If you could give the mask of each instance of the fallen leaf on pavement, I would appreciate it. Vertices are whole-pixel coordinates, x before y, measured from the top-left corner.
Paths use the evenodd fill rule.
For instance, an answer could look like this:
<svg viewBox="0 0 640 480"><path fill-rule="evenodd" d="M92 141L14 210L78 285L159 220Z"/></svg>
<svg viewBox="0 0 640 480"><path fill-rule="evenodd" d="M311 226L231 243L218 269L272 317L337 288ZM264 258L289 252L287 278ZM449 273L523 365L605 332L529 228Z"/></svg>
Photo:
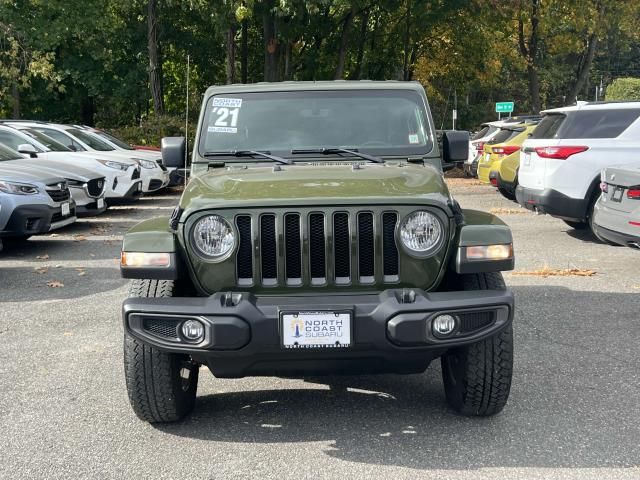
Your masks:
<svg viewBox="0 0 640 480"><path fill-rule="evenodd" d="M49 268L47 267L36 267L38 268L34 268L35 273L42 274L44 274L48 272Z"/></svg>
<svg viewBox="0 0 640 480"><path fill-rule="evenodd" d="M533 271L515 271L511 273L511 275L520 276L540 276L544 277L557 276L571 276L590 277L595 275L598 273L596 271L588 269L580 269L576 268L562 269L553 269L548 267L544 267L540 269Z"/></svg>
<svg viewBox="0 0 640 480"><path fill-rule="evenodd" d="M512 215L523 214L527 214L530 212L529 211L523 208L515 209L517 208L493 208L489 210L489 213L494 214Z"/></svg>
<svg viewBox="0 0 640 480"><path fill-rule="evenodd" d="M62 282L58 281L49 281L48 283L47 281L47 286L51 288L60 288L64 287L64 284Z"/></svg>
<svg viewBox="0 0 640 480"><path fill-rule="evenodd" d="M50 258L48 254L46 254L42 255L36 256L36 259L42 260L46 260Z"/></svg>
<svg viewBox="0 0 640 480"><path fill-rule="evenodd" d="M73 237L73 240L77 242L84 241L88 240L87 239L87 237L83 235L77 235Z"/></svg>
<svg viewBox="0 0 640 480"><path fill-rule="evenodd" d="M61 268L64 266L60 264L57 264L53 267L56 268Z"/></svg>
<svg viewBox="0 0 640 480"><path fill-rule="evenodd" d="M91 257L95 257L96 255L92 253L90 253L89 256Z"/></svg>
<svg viewBox="0 0 640 480"><path fill-rule="evenodd" d="M77 274L80 276L85 276L86 274L86 272L84 271L82 271Z"/></svg>

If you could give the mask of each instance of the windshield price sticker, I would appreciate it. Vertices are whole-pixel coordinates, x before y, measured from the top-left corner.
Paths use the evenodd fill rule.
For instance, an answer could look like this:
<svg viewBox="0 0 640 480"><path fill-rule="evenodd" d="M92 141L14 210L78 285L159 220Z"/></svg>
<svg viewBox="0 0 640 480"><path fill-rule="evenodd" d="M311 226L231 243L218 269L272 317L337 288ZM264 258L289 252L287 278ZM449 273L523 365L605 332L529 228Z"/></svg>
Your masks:
<svg viewBox="0 0 640 480"><path fill-rule="evenodd" d="M213 97L213 101L212 106L215 107L241 108L242 104L242 99L236 98Z"/></svg>
<svg viewBox="0 0 640 480"><path fill-rule="evenodd" d="M215 117L215 121L212 126L208 127L208 132L223 133L237 133L237 126L240 109L239 107L235 108L223 107L214 107L211 114Z"/></svg>

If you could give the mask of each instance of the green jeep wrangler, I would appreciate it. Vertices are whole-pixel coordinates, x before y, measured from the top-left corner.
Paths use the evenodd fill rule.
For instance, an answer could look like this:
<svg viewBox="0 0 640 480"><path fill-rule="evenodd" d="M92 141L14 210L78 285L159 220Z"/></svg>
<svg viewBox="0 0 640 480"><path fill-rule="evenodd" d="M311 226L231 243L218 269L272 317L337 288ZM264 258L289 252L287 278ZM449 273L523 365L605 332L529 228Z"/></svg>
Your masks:
<svg viewBox="0 0 640 480"><path fill-rule="evenodd" d="M273 376L300 377L324 374L423 373L433 359L440 357L447 402L453 409L466 415L487 416L501 411L508 398L512 374L514 301L499 272L514 268L512 237L508 226L491 214L461 208L448 192L441 165L464 161L468 151L468 132L443 131L440 147L424 90L417 82L335 82L296 82L210 87L204 97L191 163L191 178L171 217L146 220L128 231L122 245L121 275L134 281L123 307L125 376L130 401L137 416L149 422L176 421L194 408L200 366L206 365L216 377ZM168 167L183 167L186 157L184 137L163 138L163 159Z"/></svg>

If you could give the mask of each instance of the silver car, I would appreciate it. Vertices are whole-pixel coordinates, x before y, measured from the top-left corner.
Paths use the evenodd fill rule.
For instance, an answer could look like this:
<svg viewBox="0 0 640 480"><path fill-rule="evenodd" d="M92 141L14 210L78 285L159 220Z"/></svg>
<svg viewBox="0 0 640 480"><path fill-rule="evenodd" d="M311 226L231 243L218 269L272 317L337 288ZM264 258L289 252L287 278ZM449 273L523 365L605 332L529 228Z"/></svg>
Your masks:
<svg viewBox="0 0 640 480"><path fill-rule="evenodd" d="M640 248L640 160L636 166L609 167L603 170L601 176L601 187L602 193L594 209L593 221L596 235L607 242L636 248Z"/></svg>
<svg viewBox="0 0 640 480"><path fill-rule="evenodd" d="M22 172L2 169L0 161L0 239L9 237L26 239L32 235L45 233L68 225L76 221L76 206L65 179L48 173ZM5 148L0 147L0 160L15 154L7 153Z"/></svg>

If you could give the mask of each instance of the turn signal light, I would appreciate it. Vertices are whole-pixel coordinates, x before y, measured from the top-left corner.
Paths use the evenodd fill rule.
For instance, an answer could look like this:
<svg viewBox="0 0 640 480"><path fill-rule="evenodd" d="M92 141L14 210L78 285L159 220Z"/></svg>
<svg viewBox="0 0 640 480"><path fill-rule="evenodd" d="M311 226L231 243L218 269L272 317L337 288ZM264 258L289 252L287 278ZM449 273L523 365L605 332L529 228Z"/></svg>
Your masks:
<svg viewBox="0 0 640 480"><path fill-rule="evenodd" d="M121 266L126 267L169 267L171 263L171 258L169 253L156 253L134 252L121 252Z"/></svg>
<svg viewBox="0 0 640 480"><path fill-rule="evenodd" d="M506 145L502 147L494 147L493 149L493 153L499 154L505 156L510 155L520 150L520 146L514 145Z"/></svg>
<svg viewBox="0 0 640 480"><path fill-rule="evenodd" d="M550 146L546 147L539 147L535 148L535 151L538 156L542 158L556 159L565 160L571 156L588 150L589 147L585 146Z"/></svg>
<svg viewBox="0 0 640 480"><path fill-rule="evenodd" d="M470 246L466 247L466 255L468 260L506 260L512 258L513 254L513 248L512 244L499 244L497 245L475 246Z"/></svg>

